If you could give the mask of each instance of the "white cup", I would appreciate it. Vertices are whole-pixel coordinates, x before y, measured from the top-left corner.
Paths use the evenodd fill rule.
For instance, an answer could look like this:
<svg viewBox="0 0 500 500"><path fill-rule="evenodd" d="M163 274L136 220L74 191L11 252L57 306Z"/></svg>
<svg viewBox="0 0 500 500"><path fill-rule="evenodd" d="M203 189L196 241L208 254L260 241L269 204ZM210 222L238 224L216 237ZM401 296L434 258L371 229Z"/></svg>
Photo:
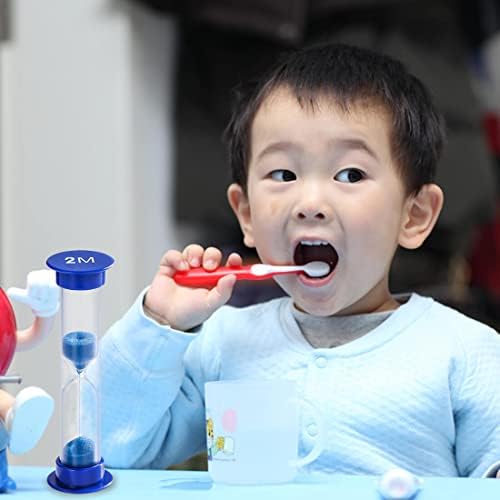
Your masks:
<svg viewBox="0 0 500 500"><path fill-rule="evenodd" d="M264 484L288 482L293 480L299 468L315 460L320 454L323 448L324 435L322 423L317 408L307 401L299 401L296 383L288 380L236 380L208 382L205 384L208 466L209 473L214 482L233 484ZM302 403L311 406L318 430L314 446L306 456L298 458L299 426L299 410Z"/></svg>

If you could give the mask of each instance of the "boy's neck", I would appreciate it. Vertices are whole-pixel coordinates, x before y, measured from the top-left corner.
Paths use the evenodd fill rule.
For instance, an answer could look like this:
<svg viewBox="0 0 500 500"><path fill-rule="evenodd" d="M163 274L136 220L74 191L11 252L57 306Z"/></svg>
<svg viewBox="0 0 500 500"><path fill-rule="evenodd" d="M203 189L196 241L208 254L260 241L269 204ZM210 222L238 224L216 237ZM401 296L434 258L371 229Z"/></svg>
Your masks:
<svg viewBox="0 0 500 500"><path fill-rule="evenodd" d="M343 315L343 316L375 313L396 310L401 304L390 294L388 275L386 275L380 282L366 294L354 303L340 311L336 312L335 315Z"/></svg>

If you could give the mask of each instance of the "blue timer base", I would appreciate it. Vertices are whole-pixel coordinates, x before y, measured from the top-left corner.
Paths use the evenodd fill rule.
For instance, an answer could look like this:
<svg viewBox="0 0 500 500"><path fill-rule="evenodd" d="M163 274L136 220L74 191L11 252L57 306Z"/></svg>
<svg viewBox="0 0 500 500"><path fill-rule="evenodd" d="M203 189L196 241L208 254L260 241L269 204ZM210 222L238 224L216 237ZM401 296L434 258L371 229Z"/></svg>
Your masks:
<svg viewBox="0 0 500 500"><path fill-rule="evenodd" d="M113 480L111 473L104 469L103 460L93 466L80 468L74 468L66 466L62 463L58 457L56 461L56 470L51 473L47 478L48 485L60 492L77 494L92 493L99 491L109 486Z"/></svg>
<svg viewBox="0 0 500 500"><path fill-rule="evenodd" d="M60 482L57 477L55 471L50 474L47 479L48 484L53 488L60 492L78 494L93 493L101 490L105 488L111 484L113 479L112 475L106 470L105 470L103 479L97 483L88 487L72 488L69 487Z"/></svg>

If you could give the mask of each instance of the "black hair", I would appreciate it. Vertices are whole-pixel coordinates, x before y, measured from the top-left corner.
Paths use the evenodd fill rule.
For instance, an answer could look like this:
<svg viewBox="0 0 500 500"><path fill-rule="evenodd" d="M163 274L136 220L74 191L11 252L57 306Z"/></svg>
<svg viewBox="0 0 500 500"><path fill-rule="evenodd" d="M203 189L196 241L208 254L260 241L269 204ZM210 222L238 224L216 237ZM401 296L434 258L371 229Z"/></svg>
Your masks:
<svg viewBox="0 0 500 500"><path fill-rule="evenodd" d="M295 95L301 106L309 106L314 109L319 98L325 96L332 99L345 113L354 105L382 106L392 121L390 142L392 155L398 167L408 194L417 192L423 185L434 181L436 169L443 147L445 138L444 118L436 108L428 91L416 77L409 73L402 63L389 57L367 49L341 44L325 44L301 49L284 55L261 79L236 89L236 97L231 119L224 135L228 150L233 181L239 184L246 191L252 124L257 111L268 96L278 89L288 89Z"/></svg>

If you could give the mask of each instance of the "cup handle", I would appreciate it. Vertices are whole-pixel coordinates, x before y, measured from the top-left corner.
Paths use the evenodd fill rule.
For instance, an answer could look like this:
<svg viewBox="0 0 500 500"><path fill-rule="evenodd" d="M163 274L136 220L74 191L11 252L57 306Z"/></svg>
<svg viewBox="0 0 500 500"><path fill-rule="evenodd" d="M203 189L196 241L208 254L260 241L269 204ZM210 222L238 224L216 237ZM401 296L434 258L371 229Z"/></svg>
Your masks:
<svg viewBox="0 0 500 500"><path fill-rule="evenodd" d="M298 402L302 405L308 406L313 410L312 412L315 417L315 423L317 427L318 431L317 436L316 434L314 445L310 452L303 457L297 459L292 461L292 467L300 468L316 460L324 449L325 433L324 423L319 410L317 406L308 400L301 400Z"/></svg>

